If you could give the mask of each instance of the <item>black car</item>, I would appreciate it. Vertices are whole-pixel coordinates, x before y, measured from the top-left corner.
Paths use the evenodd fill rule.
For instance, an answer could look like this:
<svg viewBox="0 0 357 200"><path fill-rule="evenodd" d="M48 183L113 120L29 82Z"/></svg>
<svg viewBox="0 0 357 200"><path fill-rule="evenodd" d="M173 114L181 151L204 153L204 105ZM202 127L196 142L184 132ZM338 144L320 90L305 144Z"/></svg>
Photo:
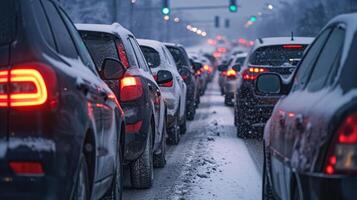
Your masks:
<svg viewBox="0 0 357 200"><path fill-rule="evenodd" d="M292 79L283 83L280 75L271 73L260 75L257 81L258 90L264 93L286 95L277 104L272 115L265 128L264 139L265 157L263 178L263 199L344 199L349 200L356 199L357 193L357 112L357 81L356 77L357 51L357 14L351 14L338 17L331 21L323 30L308 50L297 69Z"/></svg>
<svg viewBox="0 0 357 200"><path fill-rule="evenodd" d="M189 120L193 120L196 112L196 103L199 102L195 99L199 98L199 95L198 88L196 84L196 80L193 68L190 62L188 55L186 51L182 45L176 44L166 43L165 45L168 49L172 55L174 59L179 72L185 82L187 86L186 103L186 107L187 119Z"/></svg>
<svg viewBox="0 0 357 200"><path fill-rule="evenodd" d="M120 25L116 23L112 25L82 24L76 25L90 52L93 57L99 72L103 70L100 66L106 58L113 59L120 62L126 69L124 78L106 82L118 98L124 110L126 122L125 133L124 163L130 170L130 177L133 188L147 188L151 187L153 180L153 167L164 167L166 163L165 153L166 137L166 107L161 94L160 89L153 77L134 35ZM158 74L158 83L162 84L168 82L172 81L172 74L167 71L160 71Z"/></svg>
<svg viewBox="0 0 357 200"><path fill-rule="evenodd" d="M0 150L0 199L92 199L109 198L120 199L122 188L121 146L124 123L124 114L113 93L107 85L101 80L92 60L79 34L71 21L56 1L46 0L2 0L0 4L1 27L0 48ZM110 72L113 66L103 63L104 73ZM107 77L103 76L104 79L120 78L122 74L118 73Z"/></svg>
<svg viewBox="0 0 357 200"><path fill-rule="evenodd" d="M278 95L261 95L255 89L255 80L259 74L269 72L275 72L287 78L294 72L298 60L300 60L307 46L312 42L313 38L297 37L280 37L276 38L264 38L257 40L254 46L248 56L239 74L242 78L238 82L238 88L234 98L234 110L235 118L234 122L237 127L237 136L242 138L259 136L266 122L269 118L276 102L281 97Z"/></svg>

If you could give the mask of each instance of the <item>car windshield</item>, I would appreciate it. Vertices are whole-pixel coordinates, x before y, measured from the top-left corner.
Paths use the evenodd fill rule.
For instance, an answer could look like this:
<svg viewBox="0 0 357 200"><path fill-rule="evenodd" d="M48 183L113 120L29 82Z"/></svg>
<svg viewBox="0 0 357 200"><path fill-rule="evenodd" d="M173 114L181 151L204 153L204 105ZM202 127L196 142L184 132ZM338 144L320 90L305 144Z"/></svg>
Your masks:
<svg viewBox="0 0 357 200"><path fill-rule="evenodd" d="M252 65L265 65L276 66L280 66L286 63L294 63L295 59L300 59L303 55L306 45L297 45L298 48L294 48L294 46L290 46L293 48L289 48L289 46L275 45L277 46L271 46L261 47L256 50L255 51L251 56L248 62Z"/></svg>
<svg viewBox="0 0 357 200"><path fill-rule="evenodd" d="M160 55L156 50L150 47L142 46L141 45L141 49L144 55L146 60L151 68L155 68L159 67L161 62Z"/></svg>

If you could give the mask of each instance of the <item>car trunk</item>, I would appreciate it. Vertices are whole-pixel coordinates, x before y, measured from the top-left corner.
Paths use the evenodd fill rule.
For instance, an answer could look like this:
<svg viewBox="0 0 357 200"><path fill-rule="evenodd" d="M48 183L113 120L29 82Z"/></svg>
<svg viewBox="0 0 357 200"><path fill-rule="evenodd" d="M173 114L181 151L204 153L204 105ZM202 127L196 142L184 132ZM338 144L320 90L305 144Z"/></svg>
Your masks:
<svg viewBox="0 0 357 200"><path fill-rule="evenodd" d="M2 0L0 3L0 30L1 28L0 37L0 71L6 70L10 68L10 59L11 53L10 55L11 42L14 40L16 28L16 10L15 5L18 1L8 0ZM7 100L6 93L8 89L7 76L6 74L0 75L0 95L4 98L1 103L1 96L0 99L0 122L1 120L0 129L0 159L6 151L5 146L7 145L1 144L7 141L8 137L8 126L9 108L5 105Z"/></svg>

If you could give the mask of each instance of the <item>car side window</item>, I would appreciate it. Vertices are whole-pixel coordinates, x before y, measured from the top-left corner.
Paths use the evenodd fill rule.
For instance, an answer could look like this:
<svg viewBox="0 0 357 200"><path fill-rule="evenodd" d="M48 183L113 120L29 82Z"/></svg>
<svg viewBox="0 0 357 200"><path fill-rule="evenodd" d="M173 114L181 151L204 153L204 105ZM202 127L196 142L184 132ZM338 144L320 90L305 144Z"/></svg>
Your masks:
<svg viewBox="0 0 357 200"><path fill-rule="evenodd" d="M42 5L40 1L36 1L32 3L33 9L33 10L37 10L34 13L36 17L36 21L38 26L42 28L40 28L42 34L44 38L48 44L50 46L55 50L57 49L55 43L52 33L52 31L51 29Z"/></svg>
<svg viewBox="0 0 357 200"><path fill-rule="evenodd" d="M322 89L324 85L328 78L328 76L331 72L334 66L339 63L339 59L338 59L342 49L344 41L345 34L345 30L341 27L338 27L333 30L325 46L322 51L320 56L317 61L312 74L309 82L307 86L308 90L313 92Z"/></svg>
<svg viewBox="0 0 357 200"><path fill-rule="evenodd" d="M95 73L96 73L95 65L83 41L80 36L80 35L70 19L69 18L62 9L60 12L68 28L79 53L80 57L82 61L89 69Z"/></svg>
<svg viewBox="0 0 357 200"><path fill-rule="evenodd" d="M133 37L129 37L129 40L134 50L134 52L139 63L139 68L143 69L145 71L149 71L149 67L148 67L144 56L143 55L141 50L139 46Z"/></svg>
<svg viewBox="0 0 357 200"><path fill-rule="evenodd" d="M162 48L162 50L164 54L165 58L170 65L172 65L171 60L170 60L168 55L166 51L165 52L165 48Z"/></svg>
<svg viewBox="0 0 357 200"><path fill-rule="evenodd" d="M303 88L307 82L310 74L321 50L325 44L325 42L327 39L331 31L331 29L327 29L319 36L306 53L306 54L301 62L300 66L299 66L295 76L294 82L292 90L293 91L299 90Z"/></svg>
<svg viewBox="0 0 357 200"><path fill-rule="evenodd" d="M79 56L70 34L67 29L66 26L54 4L50 1L42 1L43 4L46 9L45 10L45 11L50 22L55 39L58 50L58 52L62 55L66 57L73 58L78 58Z"/></svg>

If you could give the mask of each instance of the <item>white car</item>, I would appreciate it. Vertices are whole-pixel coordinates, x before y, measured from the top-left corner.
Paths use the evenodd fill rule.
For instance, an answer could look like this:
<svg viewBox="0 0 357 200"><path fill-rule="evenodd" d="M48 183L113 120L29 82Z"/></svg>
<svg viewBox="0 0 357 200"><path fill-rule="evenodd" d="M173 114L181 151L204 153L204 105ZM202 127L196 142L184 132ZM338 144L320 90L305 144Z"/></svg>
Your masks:
<svg viewBox="0 0 357 200"><path fill-rule="evenodd" d="M186 133L186 111L185 111L187 87L184 81L180 75L177 69L174 59L169 51L164 44L158 41L151 40L147 40L139 39L138 41L146 59L154 76L154 78L159 70L165 70L170 71L173 77L173 81L172 82L160 85L160 88L167 105L167 122L169 141L173 144L178 144L180 139L180 135Z"/></svg>

